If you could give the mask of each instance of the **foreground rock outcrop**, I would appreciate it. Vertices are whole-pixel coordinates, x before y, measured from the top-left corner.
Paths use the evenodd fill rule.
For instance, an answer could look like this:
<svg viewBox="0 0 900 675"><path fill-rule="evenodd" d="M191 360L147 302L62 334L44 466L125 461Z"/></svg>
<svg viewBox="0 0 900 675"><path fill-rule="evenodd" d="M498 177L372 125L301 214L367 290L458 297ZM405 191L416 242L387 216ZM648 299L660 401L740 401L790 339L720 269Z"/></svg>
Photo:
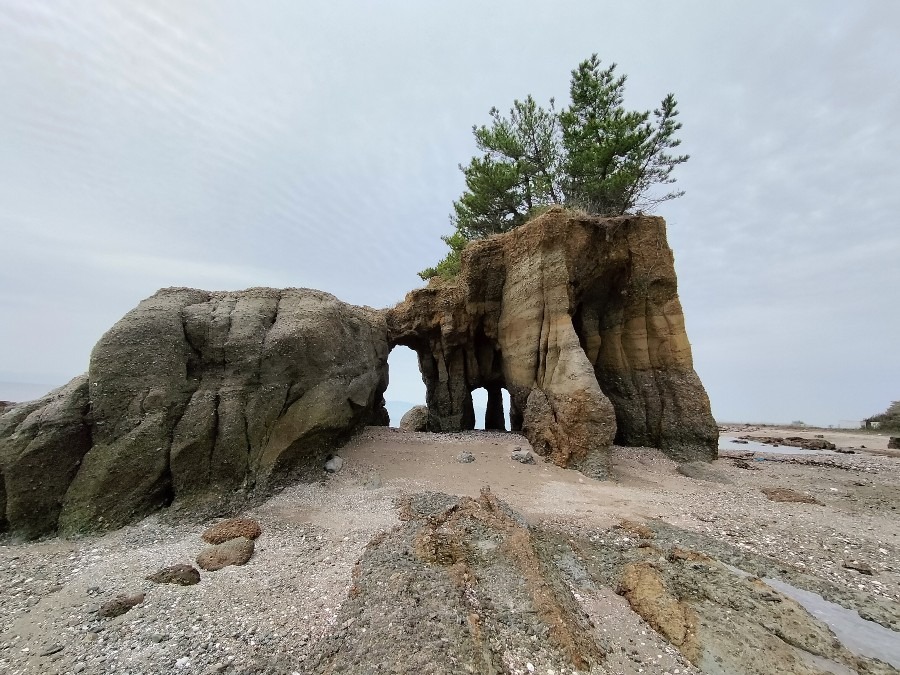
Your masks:
<svg viewBox="0 0 900 675"><path fill-rule="evenodd" d="M611 444L658 447L680 460L712 459L716 453L718 433L705 391L695 372L677 291L672 250L667 245L663 218L642 216L603 219L556 209L509 233L475 242L464 250L459 277L410 292L404 301L386 313L391 343L406 345L416 351L426 387L431 431L471 430L475 423L471 392L483 386L489 395L486 428L503 428L501 389L509 391L512 430L522 430L537 451L558 463L602 478L608 472L608 449Z"/></svg>
<svg viewBox="0 0 900 675"><path fill-rule="evenodd" d="M360 426L384 420L383 393L387 384L387 332L383 316L374 310L349 305L324 292L302 289L277 290L261 288L232 293L212 293L190 289L164 289L141 303L103 336L92 352L89 372L41 400L15 407L0 419L0 523L20 536L33 537L59 529L66 532L123 524L172 502L255 488L292 477L307 458L323 456Z"/></svg>

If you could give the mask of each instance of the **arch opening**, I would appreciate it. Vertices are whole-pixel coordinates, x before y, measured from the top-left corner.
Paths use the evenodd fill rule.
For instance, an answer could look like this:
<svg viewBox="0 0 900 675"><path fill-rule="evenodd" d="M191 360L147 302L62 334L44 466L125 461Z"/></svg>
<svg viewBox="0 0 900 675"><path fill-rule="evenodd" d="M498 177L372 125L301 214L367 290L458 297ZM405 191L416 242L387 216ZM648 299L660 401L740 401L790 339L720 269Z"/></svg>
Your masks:
<svg viewBox="0 0 900 675"><path fill-rule="evenodd" d="M390 420L390 426L397 427L403 415L416 405L426 405L426 388L419 364L418 356L414 350L404 345L396 345L391 350L388 357L388 386L384 394L385 404Z"/></svg>
<svg viewBox="0 0 900 675"><path fill-rule="evenodd" d="M488 388L482 387L474 389L471 393L476 430L488 430L507 431L512 429L510 416L511 408L509 393L504 386L492 386Z"/></svg>

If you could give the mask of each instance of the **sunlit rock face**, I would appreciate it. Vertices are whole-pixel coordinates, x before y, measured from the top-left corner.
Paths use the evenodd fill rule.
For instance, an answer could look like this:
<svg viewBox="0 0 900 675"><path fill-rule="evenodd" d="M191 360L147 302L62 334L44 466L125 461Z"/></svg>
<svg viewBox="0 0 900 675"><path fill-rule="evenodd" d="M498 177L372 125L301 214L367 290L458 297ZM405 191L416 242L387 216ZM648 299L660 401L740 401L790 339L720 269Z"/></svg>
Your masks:
<svg viewBox="0 0 900 675"><path fill-rule="evenodd" d="M712 459L716 455L717 431L705 390L694 370L677 288L672 251L667 245L664 219L644 216L601 219L555 209L519 228L470 245L463 253L461 274L452 281L437 280L408 294L404 301L386 313L391 345L402 344L416 350L426 387L431 431L472 429L475 421L470 391L483 386L488 391L488 428L502 426L501 388L509 391L512 429L523 431L536 450L556 463L602 477L608 472L608 448L612 444L659 447L676 459Z"/></svg>

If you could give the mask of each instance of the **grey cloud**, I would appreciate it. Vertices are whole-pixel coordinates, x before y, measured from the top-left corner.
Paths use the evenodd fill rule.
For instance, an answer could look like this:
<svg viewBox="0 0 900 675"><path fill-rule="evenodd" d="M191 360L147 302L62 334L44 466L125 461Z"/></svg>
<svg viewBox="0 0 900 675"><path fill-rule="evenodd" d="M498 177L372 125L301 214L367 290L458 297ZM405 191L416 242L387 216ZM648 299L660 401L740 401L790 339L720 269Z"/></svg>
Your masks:
<svg viewBox="0 0 900 675"><path fill-rule="evenodd" d="M875 2L656 3L560 2L549 12L546 3L344 3L96 2L72 6L17 0L0 6L0 308L0 379L64 379L84 369L90 346L115 319L160 286L187 285L227 288L266 284L319 287L352 302L385 307L420 282L414 273L444 255L439 237L448 231L450 205L463 188L457 165L473 154L470 125L485 121L487 110L528 94L565 101L569 69L593 51L629 75L628 104L650 108L671 90L681 102L684 149L693 156L678 175L687 197L664 206L697 366L719 418L835 422L876 412L896 397L900 362L895 346L900 317L889 309L900 286L896 149L900 147L897 34L900 6ZM408 400L420 391L414 363L406 354L392 372L394 398Z"/></svg>

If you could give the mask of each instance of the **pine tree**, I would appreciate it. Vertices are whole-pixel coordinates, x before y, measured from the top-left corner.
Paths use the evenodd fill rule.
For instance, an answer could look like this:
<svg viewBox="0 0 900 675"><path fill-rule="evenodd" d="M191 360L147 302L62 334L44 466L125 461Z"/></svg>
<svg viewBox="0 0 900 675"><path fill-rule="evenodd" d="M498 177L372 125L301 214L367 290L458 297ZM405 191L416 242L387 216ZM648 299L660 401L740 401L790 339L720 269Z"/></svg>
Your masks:
<svg viewBox="0 0 900 675"><path fill-rule="evenodd" d="M671 153L682 142L674 135L681 129L675 97L669 93L654 112L628 111L624 106L625 75L616 75L616 63L604 69L596 53L584 61L571 73L569 107L557 114L552 98L548 110L538 106L530 95L523 101L515 100L507 118L495 108L490 109L491 124L472 127L480 155L473 158L467 166L459 165L465 177L466 190L453 206L454 233L442 238L451 250L438 265L419 273L424 280L436 276L454 276L458 270L460 253L468 241L509 230L526 222L539 208L554 204L578 207L590 213L610 216L639 211L650 211L661 203L684 195L683 190L659 194L655 187L674 184L673 169L690 157Z"/></svg>
<svg viewBox="0 0 900 675"><path fill-rule="evenodd" d="M551 99L549 111L539 106L529 95L524 101L515 100L508 117L503 117L496 108L490 109L491 125L472 128L477 147L483 154L472 159L468 166L460 166L466 180L466 190L454 206L453 220L455 227L469 239L506 231L523 223L529 213L537 206L559 202L561 195L559 171L560 155L558 119Z"/></svg>
<svg viewBox="0 0 900 675"><path fill-rule="evenodd" d="M649 211L662 202L682 196L683 192L654 195L651 190L654 186L675 183L672 174L676 165L686 162L689 156L668 154L681 143L674 135L682 126L674 120L678 113L674 94L667 95L653 114L654 122L650 122L650 112L627 111L623 105L626 75L616 76L616 63L603 70L596 54L580 64L572 73L570 90L571 106L559 115L563 135L566 202L600 215L619 215L636 210Z"/></svg>

